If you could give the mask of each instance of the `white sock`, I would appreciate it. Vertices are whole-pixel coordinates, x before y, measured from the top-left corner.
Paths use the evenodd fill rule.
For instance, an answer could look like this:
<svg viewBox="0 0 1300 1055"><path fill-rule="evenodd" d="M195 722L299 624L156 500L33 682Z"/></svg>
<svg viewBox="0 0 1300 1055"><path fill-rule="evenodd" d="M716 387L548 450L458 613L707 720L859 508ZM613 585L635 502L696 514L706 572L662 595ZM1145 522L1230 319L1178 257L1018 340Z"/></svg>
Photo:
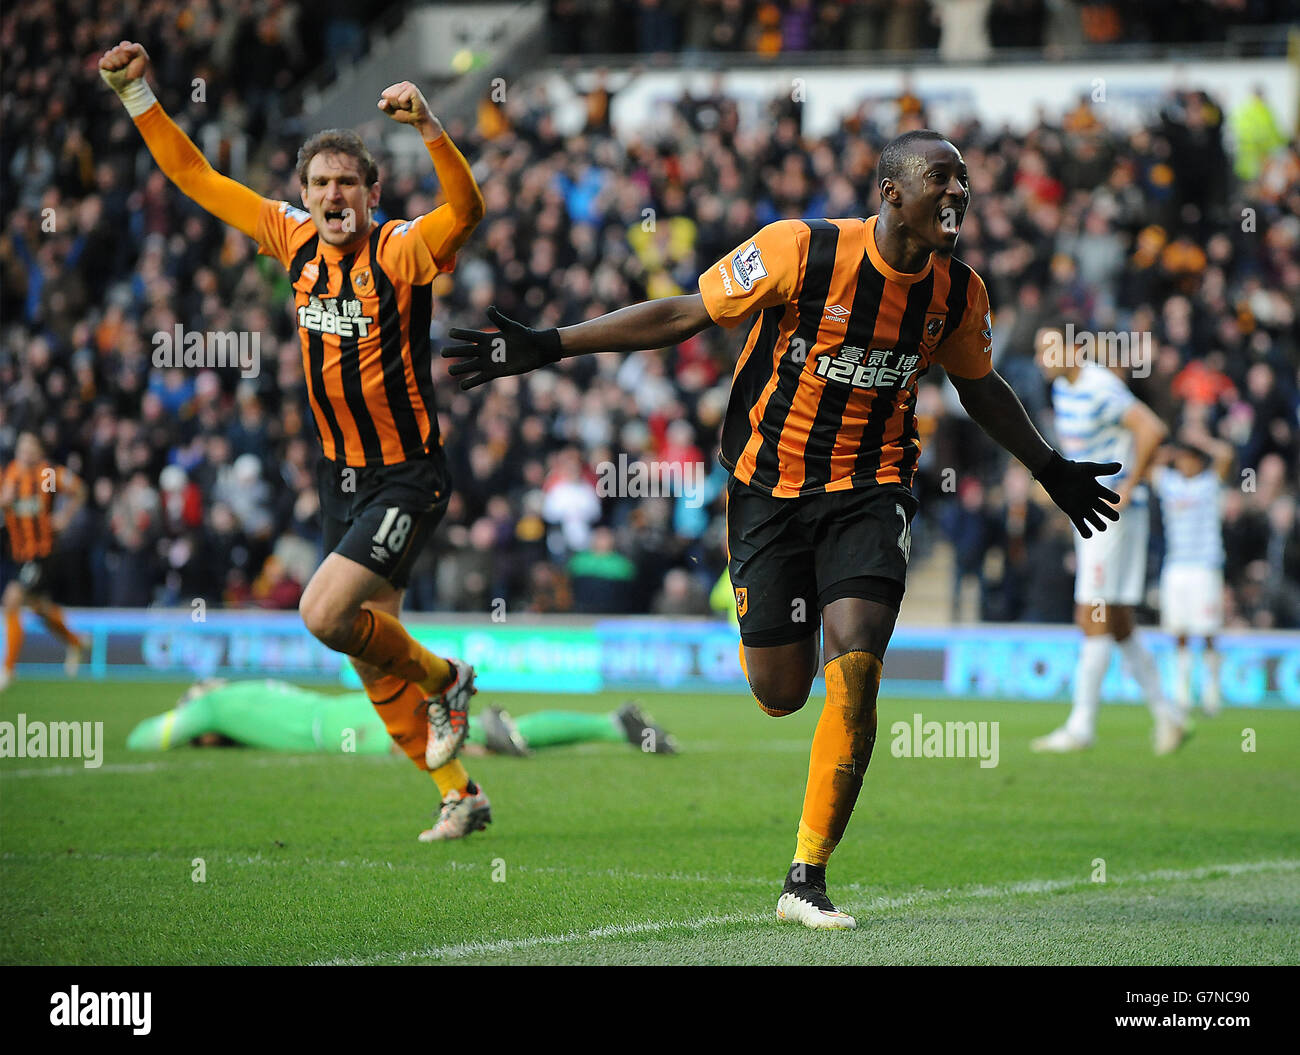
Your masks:
<svg viewBox="0 0 1300 1055"><path fill-rule="evenodd" d="M1177 648L1177 673L1175 691L1175 700L1180 710L1185 714L1190 710L1192 702L1192 684L1193 662L1191 651L1185 644Z"/></svg>
<svg viewBox="0 0 1300 1055"><path fill-rule="evenodd" d="M1072 708L1064 728L1078 740L1090 742L1094 739L1097 714L1099 707L1101 686L1110 663L1111 649L1115 639L1110 635L1085 636L1081 645L1075 676Z"/></svg>
<svg viewBox="0 0 1300 1055"><path fill-rule="evenodd" d="M1203 683L1203 704L1211 709L1219 708L1220 702L1220 654L1216 649L1210 648L1208 644L1203 656L1205 671Z"/></svg>
<svg viewBox="0 0 1300 1055"><path fill-rule="evenodd" d="M1163 692L1157 667L1151 653L1142 645L1135 631L1125 640L1118 643L1120 651L1129 672L1138 683L1143 693L1152 716L1157 720L1169 720L1181 724L1180 718L1170 709Z"/></svg>

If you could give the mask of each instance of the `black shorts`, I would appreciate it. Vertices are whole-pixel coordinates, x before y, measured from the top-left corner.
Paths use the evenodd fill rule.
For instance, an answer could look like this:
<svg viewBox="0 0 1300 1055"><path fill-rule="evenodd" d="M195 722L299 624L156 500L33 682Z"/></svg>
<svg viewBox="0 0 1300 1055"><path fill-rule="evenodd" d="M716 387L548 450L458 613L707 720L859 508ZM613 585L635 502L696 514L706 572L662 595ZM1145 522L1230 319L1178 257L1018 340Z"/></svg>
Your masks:
<svg viewBox="0 0 1300 1055"><path fill-rule="evenodd" d="M49 591L48 563L51 557L33 559L22 563L17 574L17 579L27 596L32 597L46 596Z"/></svg>
<svg viewBox="0 0 1300 1055"><path fill-rule="evenodd" d="M423 457L388 466L350 468L321 456L316 470L321 509L324 553L335 552L361 564L385 578L394 588L403 589L408 584L410 568L431 533L445 514L450 492L449 478L444 457L440 449Z"/></svg>
<svg viewBox="0 0 1300 1055"><path fill-rule="evenodd" d="M910 525L919 503L908 488L889 485L793 498L773 498L732 478L728 485L727 523L730 579L734 590L742 640L747 646L762 647L792 643L817 633L822 607L842 597L858 597L883 603L897 612L903 595L910 544Z"/></svg>

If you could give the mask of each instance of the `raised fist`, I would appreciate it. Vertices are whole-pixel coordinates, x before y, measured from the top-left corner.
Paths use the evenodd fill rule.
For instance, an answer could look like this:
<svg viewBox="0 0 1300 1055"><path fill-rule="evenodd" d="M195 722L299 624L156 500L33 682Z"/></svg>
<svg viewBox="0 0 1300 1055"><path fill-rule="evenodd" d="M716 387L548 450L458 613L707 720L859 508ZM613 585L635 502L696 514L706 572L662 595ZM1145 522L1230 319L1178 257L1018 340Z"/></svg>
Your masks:
<svg viewBox="0 0 1300 1055"><path fill-rule="evenodd" d="M115 91L119 93L133 82L141 78L148 72L150 59L143 45L125 40L106 52L99 61L99 67L102 79Z"/></svg>

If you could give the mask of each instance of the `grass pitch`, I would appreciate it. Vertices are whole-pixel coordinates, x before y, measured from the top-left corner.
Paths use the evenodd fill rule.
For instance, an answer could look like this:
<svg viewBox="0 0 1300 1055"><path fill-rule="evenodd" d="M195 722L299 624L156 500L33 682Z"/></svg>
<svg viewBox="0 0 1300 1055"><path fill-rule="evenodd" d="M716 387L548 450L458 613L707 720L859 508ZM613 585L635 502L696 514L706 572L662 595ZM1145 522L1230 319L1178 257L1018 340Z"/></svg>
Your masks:
<svg viewBox="0 0 1300 1055"><path fill-rule="evenodd" d="M102 768L87 771L78 760L0 759L0 962L26 964L574 963L589 964L1236 964L1300 962L1300 713L1234 710L1201 723L1180 754L1156 760L1148 747L1149 719L1143 707L1104 706L1097 748L1079 756L1034 756L1027 743L1062 720L1063 705L897 700L883 694L878 748L852 823L830 869L831 895L860 921L857 932L815 932L775 921L774 907L792 850L818 701L786 720L767 719L744 696L645 695L641 702L680 739L681 756L648 756L614 743L547 749L528 759L473 759L469 769L491 795L496 822L485 832L453 844L417 844L437 794L404 758L280 755L243 749L184 749L158 754L128 753L122 745L133 722L171 707L184 685L18 682L0 698L0 720L104 721ZM889 726L918 712L927 720L998 721L999 765L982 769L975 759L893 757ZM475 704L500 703L516 714L549 707L611 711L622 696L524 697L482 692ZM1242 751L1245 729L1254 730L1254 752Z"/></svg>

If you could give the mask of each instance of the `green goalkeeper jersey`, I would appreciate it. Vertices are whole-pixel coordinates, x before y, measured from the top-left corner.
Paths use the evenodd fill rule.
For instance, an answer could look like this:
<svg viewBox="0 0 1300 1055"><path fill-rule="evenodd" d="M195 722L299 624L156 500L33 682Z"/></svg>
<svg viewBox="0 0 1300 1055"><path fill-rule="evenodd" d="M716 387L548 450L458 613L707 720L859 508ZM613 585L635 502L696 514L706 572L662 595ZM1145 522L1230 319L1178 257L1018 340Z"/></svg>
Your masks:
<svg viewBox="0 0 1300 1055"><path fill-rule="evenodd" d="M168 712L140 723L127 738L129 749L161 750L184 745L204 734L215 733L247 746L300 753L385 754L392 748L389 734L365 694L326 695L274 680L250 680L216 685Z"/></svg>

